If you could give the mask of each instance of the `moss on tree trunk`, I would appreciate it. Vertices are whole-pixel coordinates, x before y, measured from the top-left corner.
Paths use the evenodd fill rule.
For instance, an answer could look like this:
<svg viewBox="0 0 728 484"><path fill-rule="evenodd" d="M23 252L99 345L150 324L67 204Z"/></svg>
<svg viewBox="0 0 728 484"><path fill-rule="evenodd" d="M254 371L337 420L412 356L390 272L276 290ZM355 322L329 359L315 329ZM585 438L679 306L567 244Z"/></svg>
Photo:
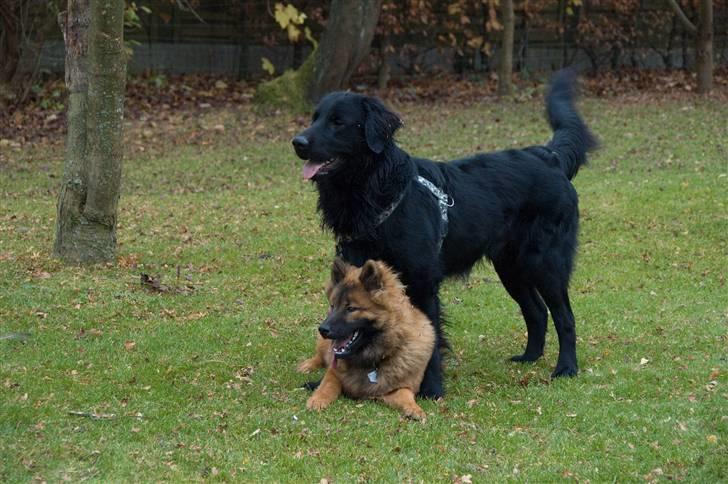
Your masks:
<svg viewBox="0 0 728 484"><path fill-rule="evenodd" d="M298 70L288 70L278 77L268 82L261 83L256 90L254 98L255 103L261 106L272 108L278 108L292 111L297 113L306 111L310 109L311 103L307 95L307 88L311 80L317 49L315 49L308 57Z"/></svg>

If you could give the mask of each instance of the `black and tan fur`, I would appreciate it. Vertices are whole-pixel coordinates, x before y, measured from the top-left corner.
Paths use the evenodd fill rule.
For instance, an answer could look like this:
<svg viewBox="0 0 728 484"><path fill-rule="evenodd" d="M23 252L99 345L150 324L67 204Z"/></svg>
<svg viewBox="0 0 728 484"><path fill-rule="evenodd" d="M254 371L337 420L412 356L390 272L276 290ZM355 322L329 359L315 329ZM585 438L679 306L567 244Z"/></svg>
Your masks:
<svg viewBox="0 0 728 484"><path fill-rule="evenodd" d="M354 399L378 399L391 406L400 409L405 416L420 419L426 416L415 400L435 343L434 329L426 316L412 305L395 273L382 262L369 260L359 269L337 259L333 264L331 280L326 291L331 307L328 317L320 326L315 355L299 364L298 370L305 373L320 368L326 368L326 372L320 384L306 404L309 409L320 410L332 403L341 393ZM334 348L350 338L355 335L350 353L335 357ZM376 383L370 381L369 373L376 370Z"/></svg>

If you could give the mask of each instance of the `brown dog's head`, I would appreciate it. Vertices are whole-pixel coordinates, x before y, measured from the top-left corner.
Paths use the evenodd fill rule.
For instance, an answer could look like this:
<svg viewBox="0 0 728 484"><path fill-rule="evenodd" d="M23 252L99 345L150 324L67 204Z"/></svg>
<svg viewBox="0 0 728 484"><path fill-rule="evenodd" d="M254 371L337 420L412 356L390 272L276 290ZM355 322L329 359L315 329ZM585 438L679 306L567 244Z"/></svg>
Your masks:
<svg viewBox="0 0 728 484"><path fill-rule="evenodd" d="M321 336L332 341L335 358L356 358L366 361L379 357L394 341L396 331L392 326L392 321L397 318L398 310L410 304L402 285L394 272L382 262L369 260L360 268L349 265L337 258L332 265L331 280L326 290L330 305L329 314L319 327Z"/></svg>

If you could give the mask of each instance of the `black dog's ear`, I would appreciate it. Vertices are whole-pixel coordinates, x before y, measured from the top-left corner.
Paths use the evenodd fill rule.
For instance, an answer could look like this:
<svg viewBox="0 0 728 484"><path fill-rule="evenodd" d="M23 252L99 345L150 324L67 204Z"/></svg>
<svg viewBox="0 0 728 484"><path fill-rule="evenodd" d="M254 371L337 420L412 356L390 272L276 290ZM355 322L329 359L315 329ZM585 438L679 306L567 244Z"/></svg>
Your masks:
<svg viewBox="0 0 728 484"><path fill-rule="evenodd" d="M383 288L383 282L380 270L376 262L372 260L368 260L361 269L360 277L359 278L365 290L369 292L374 292Z"/></svg>
<svg viewBox="0 0 728 484"><path fill-rule="evenodd" d="M331 274L331 281L333 285L336 285L342 281L350 268L348 264L341 259L336 257L333 262Z"/></svg>
<svg viewBox="0 0 728 484"><path fill-rule="evenodd" d="M379 99L368 97L363 101L366 114L365 125L364 123L365 138L368 146L373 153L380 154L384 148L392 139L396 130L402 126L402 122L398 116L387 108Z"/></svg>

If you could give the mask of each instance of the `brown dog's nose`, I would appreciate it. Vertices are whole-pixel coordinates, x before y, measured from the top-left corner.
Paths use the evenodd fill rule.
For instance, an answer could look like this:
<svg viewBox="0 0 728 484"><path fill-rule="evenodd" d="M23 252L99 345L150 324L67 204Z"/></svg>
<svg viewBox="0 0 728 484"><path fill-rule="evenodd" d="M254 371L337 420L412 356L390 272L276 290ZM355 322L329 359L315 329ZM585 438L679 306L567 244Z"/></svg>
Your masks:
<svg viewBox="0 0 728 484"><path fill-rule="evenodd" d="M327 338L330 333L330 328L326 321L319 326L319 331L321 335L323 338Z"/></svg>

